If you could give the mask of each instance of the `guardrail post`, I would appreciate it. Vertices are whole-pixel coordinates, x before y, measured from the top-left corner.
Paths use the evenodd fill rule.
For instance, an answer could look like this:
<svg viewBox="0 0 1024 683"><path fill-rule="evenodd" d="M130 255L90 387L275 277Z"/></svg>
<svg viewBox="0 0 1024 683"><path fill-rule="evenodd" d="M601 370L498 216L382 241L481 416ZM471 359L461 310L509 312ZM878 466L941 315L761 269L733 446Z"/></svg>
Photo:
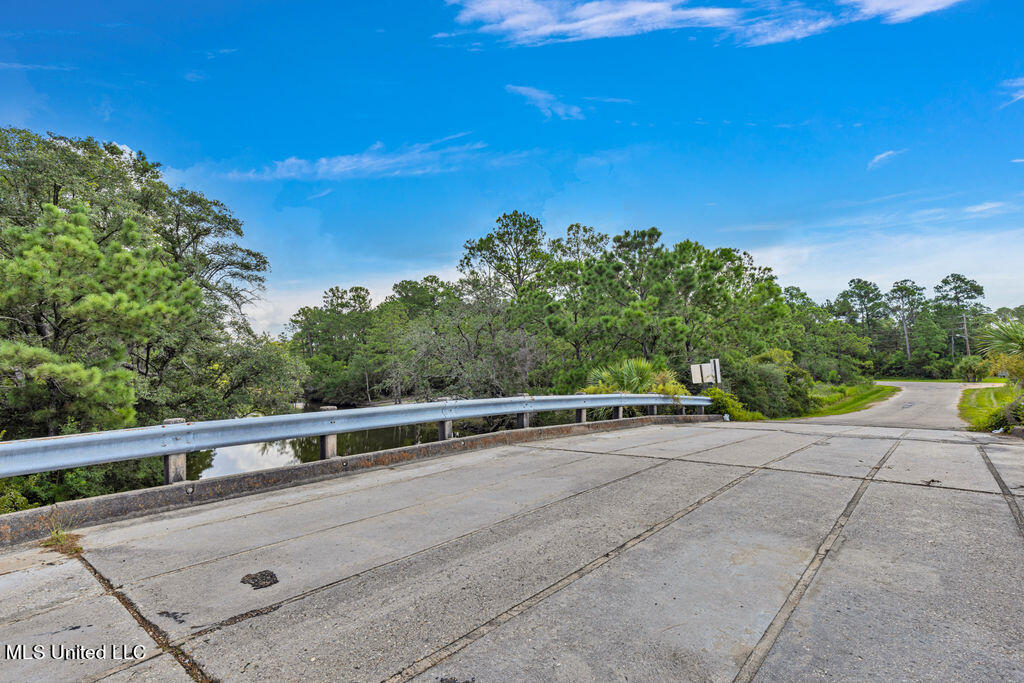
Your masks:
<svg viewBox="0 0 1024 683"><path fill-rule="evenodd" d="M623 419L624 415L624 406L615 406L611 408L612 412L612 416L611 419L615 420L619 419Z"/></svg>
<svg viewBox="0 0 1024 683"><path fill-rule="evenodd" d="M580 408L575 410L575 423L587 423L587 408Z"/></svg>
<svg viewBox="0 0 1024 683"><path fill-rule="evenodd" d="M646 411L648 415L656 416L658 413L658 405L648 405Z"/></svg>
<svg viewBox="0 0 1024 683"><path fill-rule="evenodd" d="M445 420L437 422L438 432L438 440L441 441L451 439L453 436L453 424L451 420Z"/></svg>
<svg viewBox="0 0 1024 683"><path fill-rule="evenodd" d="M185 453L176 453L164 456L164 481L165 485L187 480L187 457ZM163 421L164 425L184 424L187 421L183 418L170 418Z"/></svg>
<svg viewBox="0 0 1024 683"><path fill-rule="evenodd" d="M530 424L531 416L530 412L516 413L516 428L521 429L528 428ZM516 397L523 398L530 398L529 394L524 393L520 394L517 394Z"/></svg>
<svg viewBox="0 0 1024 683"><path fill-rule="evenodd" d="M328 434L318 436L319 444L319 456L320 460L325 460L337 456L337 434ZM332 411L337 410L337 406L321 406L319 411Z"/></svg>

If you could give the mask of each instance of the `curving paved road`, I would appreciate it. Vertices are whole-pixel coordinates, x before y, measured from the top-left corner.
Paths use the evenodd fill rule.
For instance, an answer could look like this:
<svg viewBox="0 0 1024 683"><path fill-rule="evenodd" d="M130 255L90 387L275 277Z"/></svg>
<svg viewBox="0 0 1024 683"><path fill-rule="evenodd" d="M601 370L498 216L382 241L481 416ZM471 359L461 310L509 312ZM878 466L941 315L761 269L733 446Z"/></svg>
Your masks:
<svg viewBox="0 0 1024 683"><path fill-rule="evenodd" d="M886 400L861 411L842 415L794 420L793 422L845 425L946 429L963 429L966 424L958 415L957 407L961 393L966 388L989 387L993 384L933 382L912 382L890 381L877 384L900 387L900 391Z"/></svg>

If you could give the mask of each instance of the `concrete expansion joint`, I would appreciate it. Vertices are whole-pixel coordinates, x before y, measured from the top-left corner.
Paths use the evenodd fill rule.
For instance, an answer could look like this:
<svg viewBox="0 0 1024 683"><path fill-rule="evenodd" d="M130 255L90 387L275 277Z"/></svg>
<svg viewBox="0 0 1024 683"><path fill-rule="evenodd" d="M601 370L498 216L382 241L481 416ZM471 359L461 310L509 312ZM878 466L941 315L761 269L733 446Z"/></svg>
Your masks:
<svg viewBox="0 0 1024 683"><path fill-rule="evenodd" d="M690 456L704 453L721 448L734 446L754 439L761 435L756 435L734 441L697 450L680 457L643 455L639 454L624 453L620 451L635 447L630 446L610 451L592 451L574 448L563 448L547 446L540 444L535 445L529 444L523 444L527 447L544 450L578 453L590 455L623 457L649 459L670 462L702 462L687 460ZM642 444L646 447L677 440L677 436L669 439ZM751 467L746 465L732 465L747 468ZM721 464L719 463L706 463L710 464Z"/></svg>
<svg viewBox="0 0 1024 683"><path fill-rule="evenodd" d="M812 559L803 572L784 603L758 642L750 653L734 679L734 683L750 683L756 676L782 631L799 604L816 575L818 570L830 553L844 528L876 474L901 444L902 440L898 437L893 444L872 468L856 490L845 508L837 518L832 528L822 541Z"/></svg>
<svg viewBox="0 0 1024 683"><path fill-rule="evenodd" d="M85 569L96 579L107 594L115 598L125 609L129 614L143 629L163 652L170 653L192 679L201 683L206 683L215 680L206 675L194 659L178 647L172 645L166 632L146 618L131 599L115 587L110 580L106 577L80 553L75 556Z"/></svg>
<svg viewBox="0 0 1024 683"><path fill-rule="evenodd" d="M1019 501L1009 488L1001 474L992 462L982 444L977 444L977 449L986 465L996 482L1004 499L1007 504L1016 524L1019 534L1024 538L1024 514L1021 509Z"/></svg>

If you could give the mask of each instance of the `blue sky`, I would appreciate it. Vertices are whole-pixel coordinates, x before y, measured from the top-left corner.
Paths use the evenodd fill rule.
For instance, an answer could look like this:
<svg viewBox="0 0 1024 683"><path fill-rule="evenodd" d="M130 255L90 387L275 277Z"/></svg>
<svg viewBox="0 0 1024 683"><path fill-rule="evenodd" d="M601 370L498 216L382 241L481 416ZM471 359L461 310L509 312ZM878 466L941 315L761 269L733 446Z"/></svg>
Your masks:
<svg viewBox="0 0 1024 683"><path fill-rule="evenodd" d="M0 123L117 141L164 163L168 179L224 200L247 223L246 245L265 251L273 265L266 301L250 312L256 325L276 332L298 306L317 302L325 287L363 284L382 297L395 280L435 272L452 278L464 240L484 234L499 213L517 208L539 216L552 235L576 220L613 234L628 228L659 226L670 243L687 238L744 249L776 270L782 283L800 285L818 299L834 296L852 276L874 279L884 286L908 276L929 287L950 271L965 272L986 286L989 306L1024 304L1024 56L1020 38L1024 5L1012 0L597 0L381 0L371 3L181 2L159 8L158 3L10 3L0 26Z"/></svg>

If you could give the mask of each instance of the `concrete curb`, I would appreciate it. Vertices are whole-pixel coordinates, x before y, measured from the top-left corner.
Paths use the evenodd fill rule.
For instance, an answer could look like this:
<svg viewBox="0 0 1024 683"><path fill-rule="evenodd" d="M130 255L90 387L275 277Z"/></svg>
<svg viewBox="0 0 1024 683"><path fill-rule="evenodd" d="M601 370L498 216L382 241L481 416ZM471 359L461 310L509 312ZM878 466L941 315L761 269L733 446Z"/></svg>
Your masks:
<svg viewBox="0 0 1024 683"><path fill-rule="evenodd" d="M630 428L646 425L722 421L721 415L665 415L639 417L502 431L362 454L358 454L202 480L185 482L64 502L57 505L61 519L70 520L76 530L91 526L301 485L378 467L479 449L573 435ZM48 522L54 505L0 515L0 548L43 538L49 534Z"/></svg>

